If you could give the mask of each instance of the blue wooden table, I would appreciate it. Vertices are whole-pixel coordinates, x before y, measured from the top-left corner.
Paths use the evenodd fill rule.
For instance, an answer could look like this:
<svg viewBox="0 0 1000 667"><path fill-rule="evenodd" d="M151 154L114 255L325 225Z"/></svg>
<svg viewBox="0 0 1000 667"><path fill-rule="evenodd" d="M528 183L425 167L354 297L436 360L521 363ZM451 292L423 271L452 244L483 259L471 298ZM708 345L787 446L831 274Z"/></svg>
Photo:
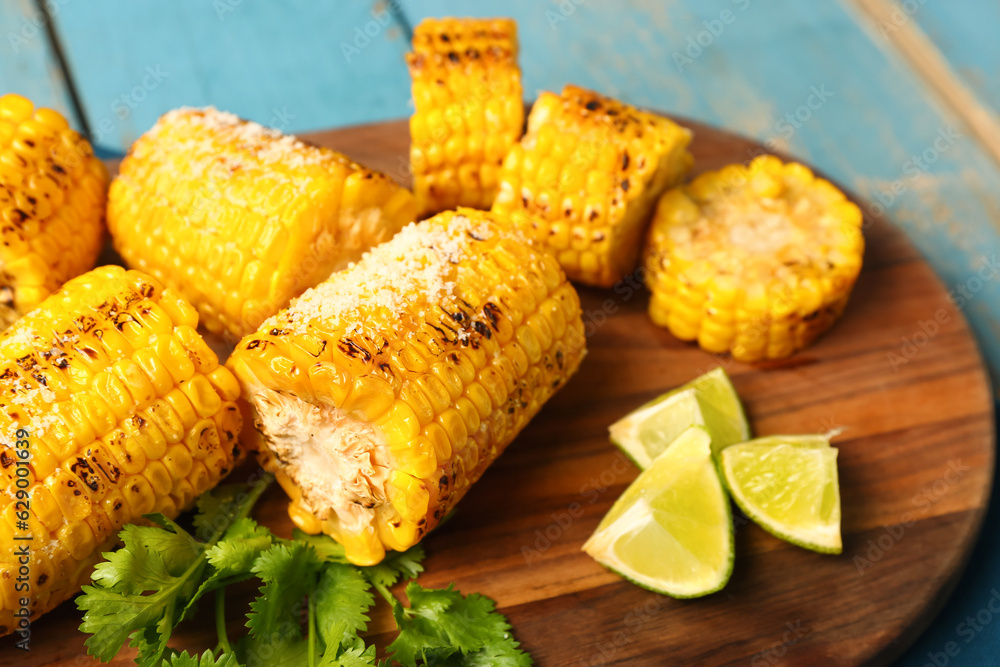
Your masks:
<svg viewBox="0 0 1000 667"><path fill-rule="evenodd" d="M343 0L335 2L223 0L140 3L121 0L1 0L0 5L0 92L17 92L66 113L106 156L121 153L166 110L183 105L213 105L285 131L298 132L407 116L411 111L404 57L412 25L427 15L507 15L519 20L526 95L574 81L639 105L665 110L743 133L814 164L870 201L869 215L885 214L902 227L931 262L973 326L994 378L1000 377L1000 281L994 267L1000 250L1000 49L1000 4L971 0L845 0L824 3L787 0L579 0L459 2L455 0ZM986 665L1000 662L1000 617L988 609L1000 586L1000 509L994 501L983 536L963 581L937 620L900 663L907 665Z"/></svg>

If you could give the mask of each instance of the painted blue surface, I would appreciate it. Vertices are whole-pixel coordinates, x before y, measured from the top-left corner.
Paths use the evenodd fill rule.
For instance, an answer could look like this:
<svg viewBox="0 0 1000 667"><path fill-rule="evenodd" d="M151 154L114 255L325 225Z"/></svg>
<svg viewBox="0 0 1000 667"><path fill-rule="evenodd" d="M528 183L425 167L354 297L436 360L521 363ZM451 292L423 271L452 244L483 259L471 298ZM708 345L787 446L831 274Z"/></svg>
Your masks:
<svg viewBox="0 0 1000 667"><path fill-rule="evenodd" d="M241 0L202 2L139 3L126 0L106 0L99 2L67 2L54 21L96 143L123 151L166 110L180 106L212 105L281 130L295 132L381 120L406 114L409 95L407 72L400 65L409 38L390 12L365 2L245 2Z"/></svg>
<svg viewBox="0 0 1000 667"><path fill-rule="evenodd" d="M912 5L900 6L892 21L888 22L886 30L892 30L900 20L915 20L944 56L957 76L976 93L981 103L990 108L996 117L1000 116L1000 40L996 34L1000 26L1000 3L977 0L951 0L944 2L923 0L915 5L919 8L908 12Z"/></svg>
<svg viewBox="0 0 1000 667"><path fill-rule="evenodd" d="M58 67L46 32L44 15L38 11L32 0L1 0L0 5L0 93L18 93L34 101L37 106L45 106L61 111L79 130L80 124L71 112L71 105L62 71Z"/></svg>
<svg viewBox="0 0 1000 667"><path fill-rule="evenodd" d="M56 27L87 121L101 145L123 150L164 111L177 106L210 104L292 132L400 117L410 114L408 81L402 55L407 48L406 27L429 15L505 15L518 19L526 97L573 82L646 106L730 128L808 161L873 202L908 233L951 289L968 291L964 308L996 377L1000 374L1000 279L975 280L983 263L1000 253L999 168L900 57L883 34L897 26L868 24L849 2L806 3L789 0L634 0L612 3L594 0L528 1L397 0L388 7L359 1L254 3L232 0L148 4L115 0L80 2L54 0ZM967 617L976 617L1000 586L1000 501L995 497L984 532L965 578L939 618L900 664L996 665L1000 654L1000 614L969 638ZM978 0L906 0L901 23L917 22L985 106L1000 110L1000 6ZM36 11L31 0L2 0L0 7L0 91L15 90L64 111L70 108L66 85L43 31L13 52L11 38ZM960 649L956 657L945 654L949 641Z"/></svg>

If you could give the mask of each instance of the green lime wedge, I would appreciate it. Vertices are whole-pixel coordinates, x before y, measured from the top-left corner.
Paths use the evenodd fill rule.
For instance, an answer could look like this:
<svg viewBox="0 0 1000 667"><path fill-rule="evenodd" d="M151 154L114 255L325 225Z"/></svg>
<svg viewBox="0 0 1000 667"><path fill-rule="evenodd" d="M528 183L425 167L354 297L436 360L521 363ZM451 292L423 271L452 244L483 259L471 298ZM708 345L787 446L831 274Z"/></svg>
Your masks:
<svg viewBox="0 0 1000 667"><path fill-rule="evenodd" d="M699 597L720 590L727 582L732 572L734 552L730 506L712 458L710 434L703 426L689 428L638 477L615 503L582 549L604 566L643 587L677 598Z"/></svg>
<svg viewBox="0 0 1000 667"><path fill-rule="evenodd" d="M656 457L675 441L678 436L692 425L703 425L711 435L713 454L731 444L748 440L750 436L749 427L740 401L726 373L720 366L688 383L649 402L609 427L610 439L631 458L640 469L646 469Z"/></svg>
<svg viewBox="0 0 1000 667"><path fill-rule="evenodd" d="M841 512L837 464L838 450L829 444L829 435L811 436L774 436L732 445L721 451L721 467L726 484L734 500L746 515L763 528L777 537L807 549L824 553L841 553L842 547L840 528Z"/></svg>

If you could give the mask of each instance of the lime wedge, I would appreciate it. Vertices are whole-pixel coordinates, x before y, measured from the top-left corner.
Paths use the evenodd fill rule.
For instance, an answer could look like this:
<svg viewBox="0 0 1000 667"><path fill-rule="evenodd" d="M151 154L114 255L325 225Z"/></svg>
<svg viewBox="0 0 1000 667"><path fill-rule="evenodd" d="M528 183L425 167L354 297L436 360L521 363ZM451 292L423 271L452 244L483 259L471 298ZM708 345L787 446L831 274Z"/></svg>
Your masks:
<svg viewBox="0 0 1000 667"><path fill-rule="evenodd" d="M586 552L604 566L643 587L678 598L698 597L720 590L730 578L733 565L733 533L730 506L712 458L710 435L704 427L695 426L688 429L633 482L618 500L583 547Z"/></svg>
<svg viewBox="0 0 1000 667"><path fill-rule="evenodd" d="M610 439L631 458L640 469L644 469L683 432L692 425L703 425L711 435L713 454L731 444L748 440L750 436L748 423L738 396L724 370L718 367L688 383L649 402L609 427Z"/></svg>
<svg viewBox="0 0 1000 667"><path fill-rule="evenodd" d="M829 445L829 436L774 436L732 445L721 451L721 466L726 484L734 500L744 513L763 528L777 537L807 549L824 553L842 553L842 544L840 530L841 512L837 465L838 450Z"/></svg>

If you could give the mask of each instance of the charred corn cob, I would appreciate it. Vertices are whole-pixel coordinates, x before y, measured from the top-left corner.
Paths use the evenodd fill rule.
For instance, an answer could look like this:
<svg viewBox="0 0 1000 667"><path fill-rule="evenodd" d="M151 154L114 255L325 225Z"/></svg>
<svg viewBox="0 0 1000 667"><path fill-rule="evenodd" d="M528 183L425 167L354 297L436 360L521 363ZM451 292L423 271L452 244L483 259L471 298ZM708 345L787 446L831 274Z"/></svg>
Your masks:
<svg viewBox="0 0 1000 667"><path fill-rule="evenodd" d="M589 285L610 286L635 269L645 228L659 194L682 178L693 162L687 149L692 133L668 120L575 86L566 86L560 96L544 91L531 109L526 136L507 154L500 176L500 188L492 210L510 216L517 226L552 250L570 278Z"/></svg>
<svg viewBox="0 0 1000 667"><path fill-rule="evenodd" d="M262 464L274 472L291 499L290 518L307 533L325 532L344 544L350 561L367 565L382 560L386 549L405 550L435 526L560 386L575 372L586 350L579 298L554 259L496 220L495 214L460 208L407 228L352 267L305 294L241 342L228 362L253 408L256 428L262 434Z"/></svg>
<svg viewBox="0 0 1000 667"><path fill-rule="evenodd" d="M517 142L523 130L524 114L515 21L508 19L445 19L424 19L413 32L413 52L407 54L415 112L411 119L411 167L414 179L414 190L422 216L462 206L488 209L495 196L499 169L508 150Z"/></svg>
<svg viewBox="0 0 1000 667"><path fill-rule="evenodd" d="M58 112L44 108L35 109L28 99L14 94L0 95L0 329L6 328L20 316L35 307L67 280L92 268L103 244L104 216L108 176L103 164L94 157L90 144L71 128Z"/></svg>
<svg viewBox="0 0 1000 667"><path fill-rule="evenodd" d="M0 599L0 636L13 631L22 596L27 598L34 619L77 592L104 551L110 550L122 525L153 511L173 517L233 467L241 424L238 383L196 332L197 312L170 290L141 273L106 265L73 279L0 336ZM19 561L18 550L28 548L27 565Z"/></svg>
<svg viewBox="0 0 1000 667"><path fill-rule="evenodd" d="M108 220L115 247L130 266L143 270L196 305L207 329L238 337L256 329L261 322L285 306L290 299L356 259L371 246L388 239L416 216L412 194L383 174L368 170L332 150L309 146L293 138L212 109L180 109L167 114L133 146L110 190Z"/></svg>
<svg viewBox="0 0 1000 667"><path fill-rule="evenodd" d="M669 191L661 199L650 230L646 255L646 281L652 292L649 309L652 320L683 340L696 340L703 349L716 353L731 352L736 360L753 361L785 357L806 346L834 323L843 311L862 265L863 245L861 210L828 181L815 177L809 169L797 163L784 163L772 156L760 156L749 165L730 165L719 171L702 174L687 185Z"/></svg>

